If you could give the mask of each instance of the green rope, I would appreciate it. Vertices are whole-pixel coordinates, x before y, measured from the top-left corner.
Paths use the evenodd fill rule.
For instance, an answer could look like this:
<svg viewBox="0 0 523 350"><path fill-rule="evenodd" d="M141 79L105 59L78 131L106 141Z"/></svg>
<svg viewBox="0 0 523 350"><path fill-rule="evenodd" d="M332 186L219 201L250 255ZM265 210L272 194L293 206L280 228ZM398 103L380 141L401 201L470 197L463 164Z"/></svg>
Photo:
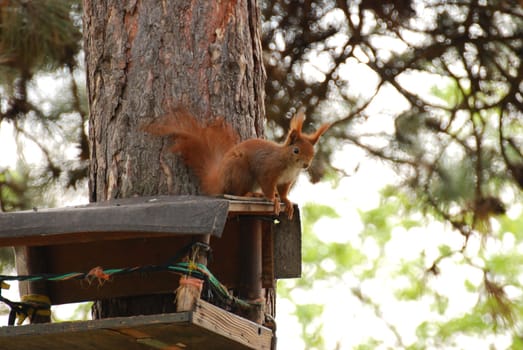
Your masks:
<svg viewBox="0 0 523 350"><path fill-rule="evenodd" d="M153 265L140 267L124 268L100 269L99 272L109 277L117 275L139 272L166 271L170 271L185 275L189 275L204 281L208 281L212 290L221 298L232 304L236 304L243 308L248 308L261 305L258 303L250 303L231 295L227 289L211 272L205 265L198 263L179 262L174 264L159 266ZM22 275L15 276L7 275L0 275L0 282L9 281L27 281L31 282L38 281L61 281L75 279L82 279L99 278L99 275L93 274L92 270L88 272L74 272L59 274L44 274Z"/></svg>

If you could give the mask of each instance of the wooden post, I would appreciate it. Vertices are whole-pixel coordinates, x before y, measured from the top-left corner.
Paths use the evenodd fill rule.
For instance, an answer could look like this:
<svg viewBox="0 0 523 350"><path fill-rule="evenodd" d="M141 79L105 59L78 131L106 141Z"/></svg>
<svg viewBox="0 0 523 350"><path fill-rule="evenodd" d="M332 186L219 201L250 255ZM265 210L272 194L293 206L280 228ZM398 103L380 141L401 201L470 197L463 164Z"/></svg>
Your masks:
<svg viewBox="0 0 523 350"><path fill-rule="evenodd" d="M260 219L251 218L241 219L240 225L241 245L242 249L240 259L241 263L241 281L239 293L239 297L259 306L251 310L244 316L250 320L261 324L264 320L264 303L262 281L262 225Z"/></svg>
<svg viewBox="0 0 523 350"><path fill-rule="evenodd" d="M47 266L46 262L47 258L45 250L45 247L30 247L20 246L15 248L17 274L23 275L36 274L46 272ZM19 287L19 293L22 298L26 297L35 296L39 297L41 299L48 299L48 289L46 281L36 281L32 282L20 282ZM31 323L47 323L51 322L51 316L49 312L44 313L36 313L30 318Z"/></svg>
<svg viewBox="0 0 523 350"><path fill-rule="evenodd" d="M179 312L193 311L200 297L203 285L203 281L190 276L184 275L180 277L179 286L176 292L176 311ZM208 261L208 250L207 250L195 245L187 255L187 260L200 264L207 265ZM194 242L200 242L208 246L210 242L210 235L203 235Z"/></svg>

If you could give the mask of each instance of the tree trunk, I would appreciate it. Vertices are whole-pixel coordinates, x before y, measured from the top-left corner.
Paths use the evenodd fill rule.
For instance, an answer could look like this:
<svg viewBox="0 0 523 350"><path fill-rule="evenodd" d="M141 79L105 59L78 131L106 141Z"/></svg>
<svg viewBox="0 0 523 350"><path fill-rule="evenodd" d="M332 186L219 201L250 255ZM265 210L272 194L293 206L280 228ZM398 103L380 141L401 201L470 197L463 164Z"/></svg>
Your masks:
<svg viewBox="0 0 523 350"><path fill-rule="evenodd" d="M238 130L242 138L259 137L263 134L265 72L262 63L259 10L255 0L130 1L90 1L84 0L84 42L86 57L87 82L90 112L90 144L91 148L89 185L90 201L94 202L118 198L164 194L198 194L197 182L177 157L167 152L168 141L148 135L141 131L141 127L176 106L185 106L199 118L223 116ZM157 313L173 310L173 295L98 301L93 308L93 315L98 318L102 317Z"/></svg>

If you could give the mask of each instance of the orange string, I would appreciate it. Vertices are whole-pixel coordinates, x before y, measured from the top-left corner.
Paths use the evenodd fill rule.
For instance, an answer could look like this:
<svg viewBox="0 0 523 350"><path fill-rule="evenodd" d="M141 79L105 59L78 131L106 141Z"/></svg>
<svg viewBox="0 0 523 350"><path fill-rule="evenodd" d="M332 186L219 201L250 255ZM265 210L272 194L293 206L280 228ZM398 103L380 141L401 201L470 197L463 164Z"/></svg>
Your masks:
<svg viewBox="0 0 523 350"><path fill-rule="evenodd" d="M99 267L95 267L92 269L87 273L87 277L86 279L90 282L95 279L98 280L99 285L103 285L106 281L109 281L110 277L110 275L106 274L102 268L103 267L97 266Z"/></svg>
<svg viewBox="0 0 523 350"><path fill-rule="evenodd" d="M185 286L190 285L196 287L201 291L203 287L203 280L198 279L196 278L185 276L181 276L180 280L179 281L180 286Z"/></svg>

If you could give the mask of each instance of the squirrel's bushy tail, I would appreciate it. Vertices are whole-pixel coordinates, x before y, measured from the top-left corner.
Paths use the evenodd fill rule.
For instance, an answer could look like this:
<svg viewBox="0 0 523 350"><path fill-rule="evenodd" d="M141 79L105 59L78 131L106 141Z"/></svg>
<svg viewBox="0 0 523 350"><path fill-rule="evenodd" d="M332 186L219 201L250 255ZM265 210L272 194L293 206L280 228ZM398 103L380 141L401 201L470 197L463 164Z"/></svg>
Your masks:
<svg viewBox="0 0 523 350"><path fill-rule="evenodd" d="M220 188L220 182L217 178L220 164L226 152L239 142L239 136L231 126L225 122L223 118L218 118L205 123L198 121L189 111L182 109L175 109L158 121L151 124L144 128L146 132L157 135L162 136L172 135L175 143L169 150L180 155L185 163L194 173L199 178L201 189L204 193L213 195L222 193L223 189Z"/></svg>

